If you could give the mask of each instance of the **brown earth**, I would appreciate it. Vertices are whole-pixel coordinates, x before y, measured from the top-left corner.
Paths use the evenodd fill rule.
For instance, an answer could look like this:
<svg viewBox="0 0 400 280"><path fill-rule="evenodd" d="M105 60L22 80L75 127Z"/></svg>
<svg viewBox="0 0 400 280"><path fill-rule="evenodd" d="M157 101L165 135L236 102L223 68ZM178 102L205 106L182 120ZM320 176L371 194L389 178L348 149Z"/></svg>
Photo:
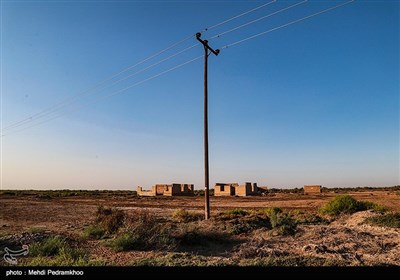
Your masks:
<svg viewBox="0 0 400 280"><path fill-rule="evenodd" d="M274 236L267 230L259 229L249 233L236 236L238 244L201 253L207 260L207 265L214 264L232 264L232 260L236 260L233 264L254 264L245 259L302 256L317 258L328 258L346 265L400 265L400 229L385 228L364 224L364 218L378 214L371 211L364 211L349 215L343 216L328 224L302 225L298 226L296 234L292 236ZM100 205L114 207L124 210L128 215L136 213L138 209L146 209L160 216L169 217L177 209L183 209L202 213L204 208L204 197L150 197L140 198L133 196L81 196L54 198L43 198L27 196L16 196L0 195L0 237L21 236L35 228L40 228L49 233L67 236L77 236L82 235L83 230L94 221L96 209ZM285 193L277 193L266 196L252 197L211 197L211 216L215 215L224 210L236 208L249 209L259 209L269 207L278 207L288 211L296 210L301 213L317 213L318 208L325 204L328 200L338 194L332 193L324 193L320 195L309 195ZM166 256L164 252L142 251L114 252L100 240L92 240L85 243L84 247L89 250L91 255L105 260L107 264L128 265L135 259ZM400 211L400 195L394 191L367 191L348 193L358 200L367 200L387 207L391 210Z"/></svg>

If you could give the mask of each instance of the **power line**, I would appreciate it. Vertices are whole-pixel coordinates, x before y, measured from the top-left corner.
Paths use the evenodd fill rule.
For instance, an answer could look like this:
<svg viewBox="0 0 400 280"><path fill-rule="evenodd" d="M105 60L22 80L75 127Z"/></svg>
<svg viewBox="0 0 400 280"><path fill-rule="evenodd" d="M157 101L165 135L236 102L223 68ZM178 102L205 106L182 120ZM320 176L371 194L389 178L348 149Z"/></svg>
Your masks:
<svg viewBox="0 0 400 280"><path fill-rule="evenodd" d="M42 115L55 110L58 108L63 106L63 104L70 102L80 97L86 96L90 92L91 92L105 83L108 82L124 73L138 66L151 59L160 55L192 38L194 35L185 38L154 54L120 71L101 81L94 86L74 96L68 98L39 112L24 119L7 126L2 129L7 130L16 126L19 126L31 121L35 118Z"/></svg>
<svg viewBox="0 0 400 280"><path fill-rule="evenodd" d="M303 0L305 1L300 2L277 11L261 17L246 23L238 26L229 30L223 32L213 36L209 39L219 38L223 35L224 35L239 29L252 24L261 20L267 18L285 11L295 7L301 4L308 2L308 0Z"/></svg>
<svg viewBox="0 0 400 280"><path fill-rule="evenodd" d="M193 34L154 54L120 71L101 81L94 86L74 96L68 98L26 118L11 124L1 129L1 132L19 127L36 120L45 117L54 113L73 103L77 102L76 100L85 96L93 94L93 91L96 91L105 87L113 85L130 77L146 70L182 53L187 50L191 49L197 45L193 45L186 49L161 61L156 63L151 66L141 70L133 74L114 82L110 85L103 85L126 72L160 55L185 42L193 37ZM213 29L217 27L225 24L233 20L253 12L264 7L270 5L278 0L274 0L268 3L263 4L240 14L218 23L210 27L204 29L203 32Z"/></svg>
<svg viewBox="0 0 400 280"><path fill-rule="evenodd" d="M355 1L356 0L352 0L338 5L318 12L310 15L290 22L274 28L261 32L246 38L240 40L229 44L222 47L219 49L225 49L230 47L244 42L255 38L269 33L277 30L291 25L305 20L313 17L341 7Z"/></svg>
<svg viewBox="0 0 400 280"><path fill-rule="evenodd" d="M111 93L111 94L104 96L97 100L97 102L103 99L111 97L120 94L129 89L156 78L170 72L182 67L199 59L203 57L202 55L184 62L178 65L163 71L159 73L148 78L144 79L129 86ZM73 110L67 111L59 115L54 116L50 119L46 119L38 123L33 124L29 126L4 134L3 133L0 137L2 137L22 131L42 124L58 118L64 115L81 109L83 107L78 107Z"/></svg>
<svg viewBox="0 0 400 280"><path fill-rule="evenodd" d="M30 128L57 118L71 112L76 111L76 109L63 112L64 108L74 103L78 102L78 98L88 95L93 90L99 90L111 86L145 71L185 52L198 45L199 44L195 44L186 48L144 68L130 75L115 81L110 84L100 86L103 84L115 78L121 74L155 57L184 42L194 36L190 36L151 56L121 71L107 79L102 81L93 88L57 104L39 113L37 113L28 118L8 126L1 130L2 136L10 134L10 133L3 134L4 130L14 130L12 133ZM254 35L224 46L219 49L224 49L257 37L302 21L348 4L356 0L352 0L342 4L326 9L305 17L282 25ZM196 58L174 67L122 89L105 96L98 97L99 100L108 97L116 95L133 87L181 67L197 59ZM26 125L37 120L56 114L56 113L60 112L60 114L49 118L37 123L15 131L17 127ZM263 16L262 18L270 16L289 9L306 2L308 0L305 0L268 15ZM220 36L248 25L261 19L260 18L234 28L217 35ZM256 8L229 19L211 27L212 28L219 26L227 22L257 9ZM273 1L258 7L258 9L274 2Z"/></svg>
<svg viewBox="0 0 400 280"><path fill-rule="evenodd" d="M179 55L193 48L199 44L197 43L190 46L153 64L135 72L125 77L118 80L114 81L110 84L103 85L94 92L90 91L85 92L85 94L78 96L81 97L100 93L98 91L108 87L110 87L116 84L133 77L150 69L158 65ZM64 104L59 104L59 106L53 108L45 113L40 115L36 114L35 118L29 118L29 121L35 121L56 113L66 107L79 101L77 98L72 98L67 102L62 103ZM9 130L27 124L25 123L20 123L18 124L16 123L7 127L2 130L3 131Z"/></svg>
<svg viewBox="0 0 400 280"><path fill-rule="evenodd" d="M227 23L233 20L238 18L255 11L260 9L271 4L275 3L278 0L274 0L272 1L267 3L259 6L250 10L240 14L232 17L219 23L207 28L200 32L203 32L208 31L212 29Z"/></svg>

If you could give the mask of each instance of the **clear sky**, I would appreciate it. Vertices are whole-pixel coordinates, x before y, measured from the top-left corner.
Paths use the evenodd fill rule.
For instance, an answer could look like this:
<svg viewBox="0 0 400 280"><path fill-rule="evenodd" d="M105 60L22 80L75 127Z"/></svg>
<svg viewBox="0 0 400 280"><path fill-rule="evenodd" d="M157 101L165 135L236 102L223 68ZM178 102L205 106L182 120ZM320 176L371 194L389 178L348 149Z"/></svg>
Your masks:
<svg viewBox="0 0 400 280"><path fill-rule="evenodd" d="M203 55L203 48L199 44L179 54L197 42L194 36L166 51L99 85L102 81L189 36L271 1L34 1L16 1L1 1L1 112L2 133L1 162L2 189L134 189L138 185L148 188L155 183L194 183L197 190L204 187L203 150L203 58L198 59L179 68L174 67ZM301 187L306 184L320 184L327 187L390 186L399 184L399 1L359 1L223 49L219 56L209 55L209 111L210 183L251 181L272 187ZM279 11L302 1L278 1L203 32L202 38L207 39L268 14L276 14L210 40L210 47L219 48L347 1L309 1L283 11Z"/></svg>

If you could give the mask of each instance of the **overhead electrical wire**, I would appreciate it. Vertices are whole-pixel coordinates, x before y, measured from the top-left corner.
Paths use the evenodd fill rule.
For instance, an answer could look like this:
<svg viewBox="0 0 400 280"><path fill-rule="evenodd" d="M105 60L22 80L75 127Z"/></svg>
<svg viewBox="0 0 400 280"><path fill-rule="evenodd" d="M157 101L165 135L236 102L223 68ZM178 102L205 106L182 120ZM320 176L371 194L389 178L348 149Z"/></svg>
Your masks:
<svg viewBox="0 0 400 280"><path fill-rule="evenodd" d="M230 18L212 26L204 29L201 32L209 31L210 30L227 23L233 20L248 14L260 9L276 2L278 0L274 0L272 1L267 3L259 6L250 10L240 14L236 16L234 16Z"/></svg>
<svg viewBox="0 0 400 280"><path fill-rule="evenodd" d="M187 37L152 55L140 61L135 64L128 67L101 81L92 87L78 94L71 97L67 98L60 102L24 119L7 126L2 129L7 130L24 123L32 121L32 119L36 118L48 113L49 111L52 112L58 108L63 107L65 103L73 102L78 98L86 96L86 95L99 87L105 83L108 82L122 74L136 67L153 58L158 56L179 45L183 43L193 37L195 35L190 35L192 36Z"/></svg>
<svg viewBox="0 0 400 280"><path fill-rule="evenodd" d="M199 58L203 58L203 55L202 55L186 61L176 66L170 68L150 77L142 80L122 89L116 91L111 93L111 94L104 96L97 100L98 102L102 99L111 97L120 94L129 89L156 78L170 72L175 70L195 61L201 59ZM66 114L66 113L70 113L81 109L81 107L79 107L59 115L54 116L50 119L46 119L41 122L33 124L27 127L22 128L18 130L13 131L10 133L2 134L0 137L3 137L9 134L19 132L39 125L55 119L60 117Z"/></svg>
<svg viewBox="0 0 400 280"><path fill-rule="evenodd" d="M115 81L110 85L103 85L126 72L168 51L194 37L194 34L187 37L154 54L120 71L101 81L92 87L78 94L68 98L26 118L11 124L2 128L1 132L13 129L17 127L25 125L31 122L48 116L56 112L73 103L77 102L78 99L94 93L92 92L106 87L113 85L135 75L153 67L178 55L198 45L198 44L193 45L181 51L147 67L132 74L127 77ZM212 26L206 28L201 32L205 32L215 28L223 25L233 20L256 11L260 9L276 2L278 0L273 0L273 1L263 4L240 14L218 23Z"/></svg>
<svg viewBox="0 0 400 280"><path fill-rule="evenodd" d="M234 31L242 28L252 24L266 18L268 18L275 15L288 10L297 6L305 3L309 1L307 0L303 0L303 1L279 10L272 13L268 14L256 19L246 23L233 28L218 34L211 37L210 39L219 38L223 35L227 34Z"/></svg>
<svg viewBox="0 0 400 280"><path fill-rule="evenodd" d="M161 60L131 74L125 77L115 81L109 84L106 84L97 89L97 91L105 88L110 87L116 84L133 77L150 69L185 52L193 48L199 44L200 43L197 43L193 45L184 49L184 50L180 51ZM73 99L71 98L70 100L59 106L47 111L46 114L43 114L39 116L36 116L35 120L43 118L58 112L64 108L73 104L80 101L77 98ZM80 95L81 98L85 96L93 95L99 93L95 91L96 92L87 91L84 95ZM15 127L18 127L22 125L22 124L19 125L9 126L2 130L4 131L12 129Z"/></svg>
<svg viewBox="0 0 400 280"><path fill-rule="evenodd" d="M237 41L224 46L219 49L225 49L244 42L255 38L269 33L277 30L294 24L316 16L333 10L343 6L351 3L355 1L356 0L350 0L350 1L340 4L330 8L328 8L318 12L304 17L290 22L271 29L261 32L256 34Z"/></svg>
<svg viewBox="0 0 400 280"><path fill-rule="evenodd" d="M67 103L64 101L57 104L51 108L47 109L28 118L3 128L1 137L36 126L60 117L68 113L79 110L82 106L73 110L65 111L60 113L60 111L72 103L76 103L75 99L83 96L81 94L76 96L69 98ZM356 0L352 0L320 11L312 14L276 27L267 30L245 38L226 45L219 49L226 49L233 46L269 33L280 29L300 22L327 12L331 11L355 1ZM175 70L199 59L204 56L199 56L147 78L146 78L124 88L113 92L104 96L100 96L97 101L122 93L129 89L156 78L167 73ZM198 43L186 48L163 59L114 82L108 85L104 85L102 88L111 86L136 75L156 66L189 50L198 45ZM193 37L192 35L151 56L119 72L97 84L95 88L115 78L121 74L167 51L184 42ZM249 25L260 20L271 16L295 7L308 1L309 0L305 0L282 9L270 14L261 17L218 34L210 38L210 39L222 37L221 36ZM205 29L203 32L219 26L239 17L276 2L275 0L224 21L220 23ZM46 117L54 113L58 115L43 120L43 121L24 127L18 130L13 129L20 126L29 124L33 119L34 117L38 118L41 116ZM9 129L13 131L3 134L4 130L10 130ZM48 113L42 113L46 111Z"/></svg>

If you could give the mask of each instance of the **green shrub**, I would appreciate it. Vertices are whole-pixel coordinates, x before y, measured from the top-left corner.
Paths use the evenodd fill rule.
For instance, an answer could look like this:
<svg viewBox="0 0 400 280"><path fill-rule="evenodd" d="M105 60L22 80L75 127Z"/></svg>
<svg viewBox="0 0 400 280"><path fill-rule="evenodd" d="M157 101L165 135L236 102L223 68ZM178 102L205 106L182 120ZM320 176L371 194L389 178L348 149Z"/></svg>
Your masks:
<svg viewBox="0 0 400 280"><path fill-rule="evenodd" d="M101 239L105 237L106 235L106 231L105 229L98 225L90 225L85 229L84 233L84 237L91 239Z"/></svg>
<svg viewBox="0 0 400 280"><path fill-rule="evenodd" d="M107 233L112 234L118 231L119 228L123 226L125 219L125 213L121 210L114 208L110 208L102 206L99 206L96 213L96 224L100 225Z"/></svg>
<svg viewBox="0 0 400 280"><path fill-rule="evenodd" d="M96 261L90 260L85 250L71 247L68 243L66 239L59 236L54 236L44 239L43 241L34 243L29 246L29 256L35 257L26 262L23 261L21 264L31 266L79 266L96 265L100 263L99 261L95 260Z"/></svg>
<svg viewBox="0 0 400 280"><path fill-rule="evenodd" d="M53 256L58 254L63 247L67 246L67 243L65 239L61 237L57 236L53 236L47 238L40 242L36 242L30 245L29 248L29 254L32 256Z"/></svg>
<svg viewBox="0 0 400 280"><path fill-rule="evenodd" d="M32 227L28 229L28 232L34 234L38 233L42 233L46 231L44 228L38 227Z"/></svg>
<svg viewBox="0 0 400 280"><path fill-rule="evenodd" d="M174 220L178 221L179 222L188 222L201 220L203 218L203 214L198 213L194 212L187 211L183 209L179 209L175 211L172 216Z"/></svg>
<svg viewBox="0 0 400 280"><path fill-rule="evenodd" d="M229 215L239 215L243 216L248 214L248 212L240 208L236 208L228 210L227 210L223 212L224 214Z"/></svg>
<svg viewBox="0 0 400 280"><path fill-rule="evenodd" d="M400 228L400 212L396 212L392 213L388 213L384 215L372 217L367 218L365 221L367 223L380 226L387 227L396 228Z"/></svg>
<svg viewBox="0 0 400 280"><path fill-rule="evenodd" d="M296 231L297 227L297 223L296 222L291 216L286 213L277 212L274 212L269 216L271 225L275 232L282 235L293 235Z"/></svg>
<svg viewBox="0 0 400 280"><path fill-rule="evenodd" d="M133 216L128 220L127 225L123 230L121 234L111 241L110 246L117 251L140 250L163 249L167 250L175 246L175 240L171 237L169 228L158 221L155 215L148 212L142 211Z"/></svg>
<svg viewBox="0 0 400 280"><path fill-rule="evenodd" d="M358 201L349 195L339 195L329 201L327 204L320 208L320 213L328 215L335 216L342 214L349 214L370 209L374 209L378 211L382 211L386 209L385 208L374 203L367 201Z"/></svg>
<svg viewBox="0 0 400 280"><path fill-rule="evenodd" d="M315 225L325 224L325 225L330 223L330 221L318 215L312 214L304 214L302 215L297 215L295 218L298 224Z"/></svg>
<svg viewBox="0 0 400 280"><path fill-rule="evenodd" d="M218 228L212 227L201 227L201 225L184 225L176 230L173 235L174 239L178 242L179 245L184 246L214 246L220 244L228 243L231 241L228 234L222 231Z"/></svg>
<svg viewBox="0 0 400 280"><path fill-rule="evenodd" d="M217 217L218 219L227 220L233 219L240 218L249 214L250 212L247 211L240 208L236 208L234 209L226 210L226 211L219 213Z"/></svg>
<svg viewBox="0 0 400 280"><path fill-rule="evenodd" d="M264 215L254 214L250 214L252 215L242 216L232 219L228 222L230 226L228 228L229 233L235 235L252 231L256 229L262 228L266 228L271 229L271 226L269 218Z"/></svg>
<svg viewBox="0 0 400 280"><path fill-rule="evenodd" d="M282 213L282 209L277 207L272 207L268 208L265 208L261 210L258 211L262 214L267 214L268 216L273 215L275 215L279 213Z"/></svg>
<svg viewBox="0 0 400 280"><path fill-rule="evenodd" d="M123 251L127 251L135 249L139 249L143 247L144 247L144 245L142 241L138 235L135 235L131 233L125 233L117 237L111 242L111 246L113 250L118 252Z"/></svg>

